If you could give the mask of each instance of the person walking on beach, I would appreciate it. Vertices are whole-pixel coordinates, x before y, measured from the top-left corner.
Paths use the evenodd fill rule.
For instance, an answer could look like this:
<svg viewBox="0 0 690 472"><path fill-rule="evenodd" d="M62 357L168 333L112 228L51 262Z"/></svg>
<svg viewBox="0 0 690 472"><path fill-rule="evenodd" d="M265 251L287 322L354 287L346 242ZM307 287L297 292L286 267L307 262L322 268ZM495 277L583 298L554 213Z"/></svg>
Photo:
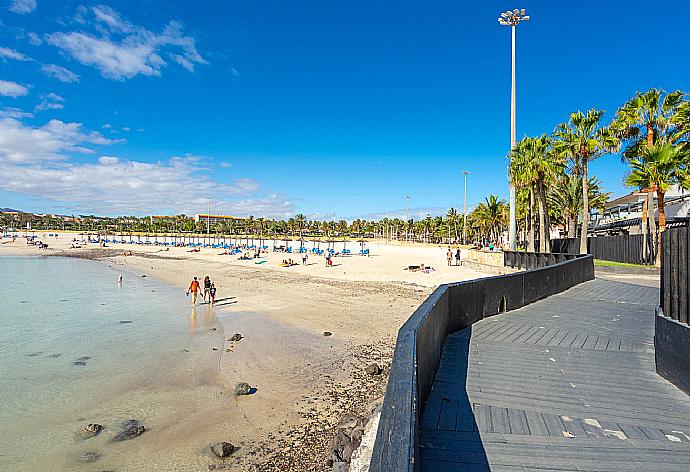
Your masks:
<svg viewBox="0 0 690 472"><path fill-rule="evenodd" d="M448 266L451 266L452 264L453 254L450 247L448 247L447 254L446 253L447 258L447 262Z"/></svg>
<svg viewBox="0 0 690 472"><path fill-rule="evenodd" d="M203 298L206 303L207 298L210 294L210 289L212 284L211 283L210 278L207 274L204 279L204 285Z"/></svg>
<svg viewBox="0 0 690 472"><path fill-rule="evenodd" d="M456 261L456 265L459 266L461 261L461 252L460 248L457 248L457 250L455 256Z"/></svg>
<svg viewBox="0 0 690 472"><path fill-rule="evenodd" d="M214 282L213 284L212 282L209 291L209 299L210 303L212 306L215 304L216 288Z"/></svg>
<svg viewBox="0 0 690 472"><path fill-rule="evenodd" d="M188 289L187 294L188 296L191 291L192 295L192 304L195 305L196 303L197 296L200 289L200 285L197 279L197 277L194 277Z"/></svg>
<svg viewBox="0 0 690 472"><path fill-rule="evenodd" d="M307 253L304 253L302 257L303 265L304 266L308 265L307 264L308 257Z"/></svg>

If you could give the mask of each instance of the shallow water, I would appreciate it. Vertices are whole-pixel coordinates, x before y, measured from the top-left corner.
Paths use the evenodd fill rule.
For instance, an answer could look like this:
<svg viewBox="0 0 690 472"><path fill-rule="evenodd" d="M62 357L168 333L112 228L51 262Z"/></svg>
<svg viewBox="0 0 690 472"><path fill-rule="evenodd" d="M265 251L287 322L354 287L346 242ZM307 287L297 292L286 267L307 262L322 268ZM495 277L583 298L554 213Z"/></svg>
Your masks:
<svg viewBox="0 0 690 472"><path fill-rule="evenodd" d="M0 272L6 288L0 303L0 470L85 470L207 470L207 465L214 461L207 449L208 444L231 431L234 415L230 392L225 392L219 382L218 361L223 344L223 333L210 306L201 306L193 310L183 291L131 273L123 272L124 282L120 287L116 281L119 270L98 262L54 257L34 258L0 257ZM130 419L139 420L147 430L140 438L117 443L111 440L120 430L120 423ZM88 423L100 423L106 427L99 436L83 441L73 435ZM87 464L85 453L96 453L97 460Z"/></svg>

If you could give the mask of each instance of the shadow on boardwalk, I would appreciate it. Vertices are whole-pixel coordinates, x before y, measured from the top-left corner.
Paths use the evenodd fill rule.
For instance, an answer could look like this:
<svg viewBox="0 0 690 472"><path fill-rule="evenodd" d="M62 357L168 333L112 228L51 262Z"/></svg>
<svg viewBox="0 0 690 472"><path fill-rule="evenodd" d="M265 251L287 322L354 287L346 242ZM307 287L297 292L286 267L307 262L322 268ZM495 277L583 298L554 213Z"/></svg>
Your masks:
<svg viewBox="0 0 690 472"><path fill-rule="evenodd" d="M488 462L484 449L470 398L467 391L467 380L472 326L449 336L444 347L440 365L432 391L427 401L421 420L422 437L431 445L446 449L452 445L443 442L461 440L464 461L471 460L474 467L484 468L488 470ZM447 470L448 463L439 459L435 454L426 454L430 449L423 448L421 452L422 470ZM462 458L458 455L455 459L460 462ZM485 418L480 412L479 418Z"/></svg>

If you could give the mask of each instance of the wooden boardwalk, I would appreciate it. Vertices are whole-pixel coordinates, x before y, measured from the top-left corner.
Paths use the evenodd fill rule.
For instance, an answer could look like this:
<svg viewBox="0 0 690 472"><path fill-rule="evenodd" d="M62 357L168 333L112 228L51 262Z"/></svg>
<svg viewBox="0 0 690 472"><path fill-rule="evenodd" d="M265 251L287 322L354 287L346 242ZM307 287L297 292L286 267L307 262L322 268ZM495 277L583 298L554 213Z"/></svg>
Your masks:
<svg viewBox="0 0 690 472"><path fill-rule="evenodd" d="M578 471L690 471L690 398L655 373L653 337L654 329L654 306L658 304L658 289L629 283L597 279L518 310L483 320L472 327L449 336L421 421L420 448L422 471L500 471L513 472Z"/></svg>

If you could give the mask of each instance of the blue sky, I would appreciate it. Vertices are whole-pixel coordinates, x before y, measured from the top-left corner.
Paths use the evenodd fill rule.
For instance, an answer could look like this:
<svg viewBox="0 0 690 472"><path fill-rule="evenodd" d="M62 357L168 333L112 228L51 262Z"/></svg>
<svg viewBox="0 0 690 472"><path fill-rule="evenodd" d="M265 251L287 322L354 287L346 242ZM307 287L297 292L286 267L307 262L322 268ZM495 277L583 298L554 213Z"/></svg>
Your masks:
<svg viewBox="0 0 690 472"><path fill-rule="evenodd" d="M0 11L0 206L43 212L118 214L163 214L204 212L210 195L216 212L244 215L280 217L302 213L316 217L346 218L405 214L405 195L410 195L411 215L420 216L462 206L462 169L471 170L467 205L472 206L492 192L507 198L505 156L509 141L510 32L495 20L503 9L526 8L532 19L518 28L518 137L549 132L572 111L594 107L606 109L606 119L636 91L656 87L690 91L690 45L682 12L687 12L687 2L666 1L660 9L646 2L460 1L207 2L1 0ZM621 180L626 169L614 155L592 163L591 170L615 196L625 192Z"/></svg>

